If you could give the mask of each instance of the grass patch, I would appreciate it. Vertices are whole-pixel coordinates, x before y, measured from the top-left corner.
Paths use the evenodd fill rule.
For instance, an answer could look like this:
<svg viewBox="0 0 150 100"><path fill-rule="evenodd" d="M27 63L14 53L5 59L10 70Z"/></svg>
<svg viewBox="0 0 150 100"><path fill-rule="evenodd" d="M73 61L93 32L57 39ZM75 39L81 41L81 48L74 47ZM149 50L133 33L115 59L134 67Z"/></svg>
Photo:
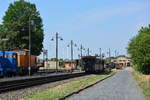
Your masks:
<svg viewBox="0 0 150 100"><path fill-rule="evenodd" d="M55 86L57 87L50 88L44 91L37 93L31 94L25 97L23 100L57 100L64 97L69 94L82 88L92 84L93 83L94 83L105 78L114 74L116 73L114 72L110 72L112 73L106 73L99 75L93 75L89 77L87 77L83 79L78 80L69 82L67 83L65 83L61 85Z"/></svg>
<svg viewBox="0 0 150 100"><path fill-rule="evenodd" d="M144 95L145 93L145 98L146 100L150 100L150 76L148 75L144 75L138 72L133 72L132 74L140 87L142 88Z"/></svg>

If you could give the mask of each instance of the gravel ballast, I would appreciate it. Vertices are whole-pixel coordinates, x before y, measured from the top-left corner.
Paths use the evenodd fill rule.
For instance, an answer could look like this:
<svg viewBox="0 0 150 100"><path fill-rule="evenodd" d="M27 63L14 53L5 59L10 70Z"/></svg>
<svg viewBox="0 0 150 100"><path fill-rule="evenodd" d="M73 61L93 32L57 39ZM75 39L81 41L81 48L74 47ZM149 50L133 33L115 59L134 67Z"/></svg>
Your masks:
<svg viewBox="0 0 150 100"><path fill-rule="evenodd" d="M54 82L41 85L35 86L28 88L18 90L14 91L7 92L5 93L1 93L0 96L0 100L20 100L25 97L25 96L30 94L39 92L48 89L46 88L51 88L64 83L71 81L78 80L82 79L86 77L90 77L92 75L88 75L80 77L79 77L65 80L61 81Z"/></svg>

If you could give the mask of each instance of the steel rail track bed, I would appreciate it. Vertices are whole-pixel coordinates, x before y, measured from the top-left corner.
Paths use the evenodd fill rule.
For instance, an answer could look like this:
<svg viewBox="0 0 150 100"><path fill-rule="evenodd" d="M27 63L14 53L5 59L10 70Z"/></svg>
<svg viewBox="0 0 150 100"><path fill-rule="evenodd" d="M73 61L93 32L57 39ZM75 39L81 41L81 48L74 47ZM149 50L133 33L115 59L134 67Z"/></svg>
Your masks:
<svg viewBox="0 0 150 100"><path fill-rule="evenodd" d="M83 76L86 75L84 72L79 72L81 73L72 73L58 74L59 75L55 74L57 75L42 76L31 78L29 78L17 80L4 81L0 82L0 93L14 90L22 89L28 87L34 86L36 85L40 85L46 83L52 82L59 81L66 79L77 77Z"/></svg>

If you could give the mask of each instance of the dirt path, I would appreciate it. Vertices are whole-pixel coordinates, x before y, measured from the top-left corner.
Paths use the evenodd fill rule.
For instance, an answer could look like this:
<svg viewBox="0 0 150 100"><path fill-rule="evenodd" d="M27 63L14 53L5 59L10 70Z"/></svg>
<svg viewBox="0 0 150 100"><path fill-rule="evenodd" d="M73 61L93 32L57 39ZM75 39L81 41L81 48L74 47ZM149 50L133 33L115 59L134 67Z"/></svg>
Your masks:
<svg viewBox="0 0 150 100"><path fill-rule="evenodd" d="M94 86L87 89L66 99L67 100L144 100L144 96L142 92L137 85L134 80L131 74L132 70L133 69L127 69L123 70L117 70L117 74L112 77L105 80L99 83Z"/></svg>

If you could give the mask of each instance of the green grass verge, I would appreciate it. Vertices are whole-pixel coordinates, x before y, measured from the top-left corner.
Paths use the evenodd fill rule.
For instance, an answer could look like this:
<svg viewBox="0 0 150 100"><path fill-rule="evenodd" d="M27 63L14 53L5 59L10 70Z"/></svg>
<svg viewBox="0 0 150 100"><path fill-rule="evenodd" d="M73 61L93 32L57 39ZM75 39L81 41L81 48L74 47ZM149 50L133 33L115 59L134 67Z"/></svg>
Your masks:
<svg viewBox="0 0 150 100"><path fill-rule="evenodd" d="M75 91L80 90L80 89L92 84L105 78L114 74L116 73L114 72L110 72L112 73L106 73L99 75L93 75L89 77L87 77L83 79L78 80L69 82L67 83L65 83L61 85L55 86L57 87L50 88L44 91L37 93L31 94L27 96L23 99L21 100L57 100L66 96Z"/></svg>
<svg viewBox="0 0 150 100"><path fill-rule="evenodd" d="M146 100L150 100L150 80L147 78L142 74L138 72L133 72L132 74L140 87L142 88L144 95L145 93L145 98Z"/></svg>

